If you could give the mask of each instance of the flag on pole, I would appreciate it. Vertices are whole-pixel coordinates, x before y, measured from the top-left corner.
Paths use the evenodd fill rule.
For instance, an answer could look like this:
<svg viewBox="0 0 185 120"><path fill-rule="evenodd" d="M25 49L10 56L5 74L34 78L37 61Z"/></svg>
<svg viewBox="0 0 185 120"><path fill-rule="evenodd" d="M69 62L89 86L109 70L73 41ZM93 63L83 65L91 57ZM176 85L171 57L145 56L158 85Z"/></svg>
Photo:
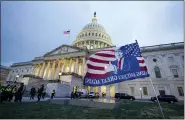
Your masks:
<svg viewBox="0 0 185 120"><path fill-rule="evenodd" d="M70 30L66 31L62 32L65 34L70 34Z"/></svg>
<svg viewBox="0 0 185 120"><path fill-rule="evenodd" d="M145 64L144 59L141 55L141 52L138 44L137 42L135 43L129 44L121 47L119 48L113 48L105 49L101 51L96 52L95 54L91 55L87 61L87 72L84 78L84 85L91 86L99 86L112 84L128 80L133 80L135 79L149 77L149 75L147 71L147 68Z"/></svg>

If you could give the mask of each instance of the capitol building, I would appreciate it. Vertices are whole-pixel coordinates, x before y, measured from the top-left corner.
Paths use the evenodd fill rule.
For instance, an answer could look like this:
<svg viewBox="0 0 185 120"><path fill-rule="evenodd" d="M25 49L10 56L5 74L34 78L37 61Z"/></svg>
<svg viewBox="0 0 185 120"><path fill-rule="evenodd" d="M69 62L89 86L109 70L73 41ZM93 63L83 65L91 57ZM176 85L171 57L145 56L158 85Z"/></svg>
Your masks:
<svg viewBox="0 0 185 120"><path fill-rule="evenodd" d="M149 78L133 80L134 81L127 81L109 85L103 86L92 87L88 86L83 86L83 79L87 70L86 62L89 56L102 49L115 47L111 38L102 25L98 23L98 20L96 16L94 16L91 23L87 24L79 33L76 38L71 45L62 45L45 54L42 56L35 57L34 59L27 62L15 63L11 66L11 70L8 75L6 79L6 83L22 82L26 85L28 90L33 86L38 87L42 84L44 84L46 88L46 92L50 95L50 94L54 88L56 91L56 97L65 97L70 94L74 85L77 85L81 88L85 88L89 91L99 92L100 96L102 95L102 92L106 93L106 97L114 97L115 93L119 92L123 93L127 93L136 97L137 98L147 99L155 95ZM180 42L178 43L171 43L163 44L152 46L147 46L141 47L142 55L144 58L152 81L156 91L158 95L174 95L180 100L184 100L184 42Z"/></svg>

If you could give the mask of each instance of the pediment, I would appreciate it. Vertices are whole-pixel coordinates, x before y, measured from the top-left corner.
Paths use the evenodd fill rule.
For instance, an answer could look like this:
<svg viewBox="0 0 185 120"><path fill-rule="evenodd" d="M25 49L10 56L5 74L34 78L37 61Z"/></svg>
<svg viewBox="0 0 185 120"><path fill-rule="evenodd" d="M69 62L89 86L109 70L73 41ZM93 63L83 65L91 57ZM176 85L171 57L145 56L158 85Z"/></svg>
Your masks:
<svg viewBox="0 0 185 120"><path fill-rule="evenodd" d="M73 46L66 45L62 45L57 48L45 54L44 56L49 56L61 54L66 53L78 52L83 50L84 51L87 49L75 47Z"/></svg>

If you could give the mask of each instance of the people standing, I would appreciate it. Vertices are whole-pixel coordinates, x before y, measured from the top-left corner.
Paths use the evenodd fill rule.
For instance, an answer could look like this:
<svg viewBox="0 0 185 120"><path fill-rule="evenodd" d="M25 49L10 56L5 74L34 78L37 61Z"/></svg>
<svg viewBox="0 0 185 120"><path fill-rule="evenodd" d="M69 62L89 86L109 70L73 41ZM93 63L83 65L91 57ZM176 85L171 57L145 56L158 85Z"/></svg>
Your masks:
<svg viewBox="0 0 185 120"><path fill-rule="evenodd" d="M44 89L42 93L42 98L44 99L46 94L46 90Z"/></svg>
<svg viewBox="0 0 185 120"><path fill-rule="evenodd" d="M54 89L51 95L51 99L53 99L56 93Z"/></svg>
<svg viewBox="0 0 185 120"><path fill-rule="evenodd" d="M40 85L42 86L38 89L38 93L37 98L38 98L37 102L39 102L42 95L42 93L44 89L44 85Z"/></svg>
<svg viewBox="0 0 185 120"><path fill-rule="evenodd" d="M3 101L5 101L5 86L1 86L0 91L0 102L2 105Z"/></svg>
<svg viewBox="0 0 185 120"><path fill-rule="evenodd" d="M21 104L22 100L22 98L24 91L25 93L26 87L24 85L24 83L21 83L20 86L17 91L15 97L15 102L19 101Z"/></svg>
<svg viewBox="0 0 185 120"><path fill-rule="evenodd" d="M30 91L30 99L34 99L34 98L36 91L35 87L32 87Z"/></svg>
<svg viewBox="0 0 185 120"><path fill-rule="evenodd" d="M17 88L15 84L12 91L12 98L13 100L13 96L15 100L15 95L17 91Z"/></svg>

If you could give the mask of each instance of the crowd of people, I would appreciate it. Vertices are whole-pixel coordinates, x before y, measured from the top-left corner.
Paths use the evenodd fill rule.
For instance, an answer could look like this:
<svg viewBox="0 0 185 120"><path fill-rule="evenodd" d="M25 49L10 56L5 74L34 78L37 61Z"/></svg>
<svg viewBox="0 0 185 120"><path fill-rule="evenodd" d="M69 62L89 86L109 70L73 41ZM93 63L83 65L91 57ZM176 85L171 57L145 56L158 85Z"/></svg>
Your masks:
<svg viewBox="0 0 185 120"><path fill-rule="evenodd" d="M0 100L1 104L6 101L7 102L12 102L10 101L19 102L21 103L22 101L22 97L26 89L26 85L25 87L24 83L20 83L20 85L15 84L13 85L7 84L9 85L1 85L0 88ZM35 87L32 87L30 90L30 99L34 99L34 98L37 93L37 100L38 98L37 102L39 102L41 98L44 99L46 95L46 88L45 90L44 85L41 85L40 88L38 88L37 92ZM56 93L54 89L53 92L51 94L51 99L53 99Z"/></svg>
<svg viewBox="0 0 185 120"><path fill-rule="evenodd" d="M5 85L1 85L0 88L0 102L1 104L5 101L11 102L13 99L14 97L14 102L22 102L22 96L26 89L25 85L23 84L25 83L20 83L20 85L15 85L17 84L13 85L9 85L11 84Z"/></svg>

